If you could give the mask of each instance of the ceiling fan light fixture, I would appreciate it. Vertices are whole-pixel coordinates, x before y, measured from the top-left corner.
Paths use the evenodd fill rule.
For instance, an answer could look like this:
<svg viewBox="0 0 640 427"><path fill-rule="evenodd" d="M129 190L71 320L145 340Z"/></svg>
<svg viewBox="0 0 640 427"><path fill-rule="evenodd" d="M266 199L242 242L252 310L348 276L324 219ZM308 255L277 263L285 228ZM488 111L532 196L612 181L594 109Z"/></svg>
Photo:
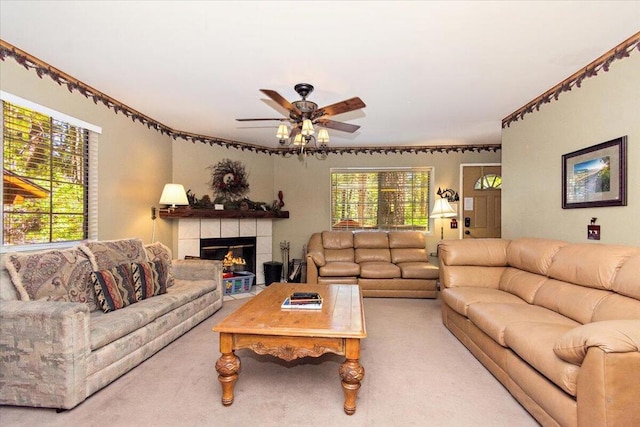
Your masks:
<svg viewBox="0 0 640 427"><path fill-rule="evenodd" d="M289 138L289 130L286 124L280 124L277 130L276 136L282 144L283 143Z"/></svg>
<svg viewBox="0 0 640 427"><path fill-rule="evenodd" d="M309 137L315 133L312 122L308 119L304 119L302 124L301 135L305 137Z"/></svg>
<svg viewBox="0 0 640 427"><path fill-rule="evenodd" d="M303 137L301 133L299 133L294 137L293 144L295 146L302 146L306 145L306 141Z"/></svg>
<svg viewBox="0 0 640 427"><path fill-rule="evenodd" d="M328 143L330 138L327 129L323 128L321 128L318 133L317 140L318 144L322 146L326 146Z"/></svg>

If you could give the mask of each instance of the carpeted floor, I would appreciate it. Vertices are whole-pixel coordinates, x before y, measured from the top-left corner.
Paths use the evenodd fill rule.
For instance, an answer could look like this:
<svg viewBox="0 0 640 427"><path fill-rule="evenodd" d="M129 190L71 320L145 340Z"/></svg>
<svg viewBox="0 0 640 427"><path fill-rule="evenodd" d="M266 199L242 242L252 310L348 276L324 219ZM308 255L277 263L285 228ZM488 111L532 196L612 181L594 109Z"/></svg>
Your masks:
<svg viewBox="0 0 640 427"><path fill-rule="evenodd" d="M366 371L358 397L356 414L348 417L343 411L343 396L338 373L343 357L329 354L317 359L304 359L288 363L269 356L259 356L245 350L236 352L243 364L235 390L235 402L229 407L223 407L220 401L221 392L214 366L218 356L218 336L211 328L243 303L243 299L226 301L222 309L188 333L127 374L94 395L74 409L59 414L50 409L0 407L0 425L7 426L249 426L537 426L536 422L442 324L440 317L440 300L388 299L366 298L364 302L368 335L361 346L361 362Z"/></svg>

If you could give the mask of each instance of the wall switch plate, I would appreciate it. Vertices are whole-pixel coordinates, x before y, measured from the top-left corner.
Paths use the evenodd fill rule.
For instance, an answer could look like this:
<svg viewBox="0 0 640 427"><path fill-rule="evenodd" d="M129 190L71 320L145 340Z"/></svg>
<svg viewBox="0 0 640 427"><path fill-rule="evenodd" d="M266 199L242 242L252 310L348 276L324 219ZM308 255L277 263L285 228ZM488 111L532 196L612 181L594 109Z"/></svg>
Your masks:
<svg viewBox="0 0 640 427"><path fill-rule="evenodd" d="M600 225L588 225L588 229L587 238L590 240L600 240Z"/></svg>

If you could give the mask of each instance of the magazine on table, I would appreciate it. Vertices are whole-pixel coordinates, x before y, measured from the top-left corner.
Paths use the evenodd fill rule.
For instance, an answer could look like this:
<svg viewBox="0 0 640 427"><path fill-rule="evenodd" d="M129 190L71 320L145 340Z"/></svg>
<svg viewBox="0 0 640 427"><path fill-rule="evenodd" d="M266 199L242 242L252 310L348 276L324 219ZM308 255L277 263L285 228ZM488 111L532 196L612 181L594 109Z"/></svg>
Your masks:
<svg viewBox="0 0 640 427"><path fill-rule="evenodd" d="M285 299L280 308L287 309L304 309L317 310L322 308L323 301L321 296L317 293L299 292L295 292Z"/></svg>

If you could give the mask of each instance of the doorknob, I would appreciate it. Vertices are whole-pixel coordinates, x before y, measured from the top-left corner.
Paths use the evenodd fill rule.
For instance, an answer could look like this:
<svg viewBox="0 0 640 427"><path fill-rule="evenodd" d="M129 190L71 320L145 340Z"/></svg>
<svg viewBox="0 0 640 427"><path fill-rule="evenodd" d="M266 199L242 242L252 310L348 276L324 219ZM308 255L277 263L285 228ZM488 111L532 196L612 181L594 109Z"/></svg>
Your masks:
<svg viewBox="0 0 640 427"><path fill-rule="evenodd" d="M466 235L470 235L471 234L469 230L465 230L464 234Z"/></svg>

